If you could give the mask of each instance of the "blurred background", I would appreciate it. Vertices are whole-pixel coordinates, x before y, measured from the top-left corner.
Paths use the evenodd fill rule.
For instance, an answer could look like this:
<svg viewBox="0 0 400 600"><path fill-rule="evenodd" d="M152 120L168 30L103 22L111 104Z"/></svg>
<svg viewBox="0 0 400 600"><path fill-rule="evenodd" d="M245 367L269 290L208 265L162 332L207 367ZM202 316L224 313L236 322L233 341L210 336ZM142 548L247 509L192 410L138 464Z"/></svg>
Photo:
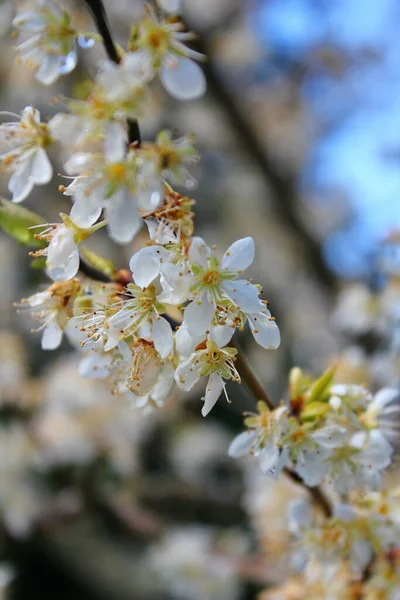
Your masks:
<svg viewBox="0 0 400 600"><path fill-rule="evenodd" d="M207 55L208 94L200 101L182 104L168 98L156 84L142 127L143 139L153 139L160 129L167 128L177 136L194 132L203 159L196 174L199 184L192 194L196 200L197 232L222 252L233 240L250 235L256 239L257 253L251 276L262 285L282 332L281 349L266 353L244 334L240 343L274 400L285 398L289 368L296 364L316 374L335 363L338 381L364 383L374 389L386 385L400 385L400 312L399 261L400 223L400 4L392 0L183 0L183 17L188 27L199 33L194 47ZM290 483L270 481L250 463L236 463L227 457L228 443L241 427L243 410L251 410L252 401L244 386L229 386L231 406L222 400L205 421L200 414L201 385L185 396L173 391L165 409L143 413L131 409L125 398L112 397L106 382L82 380L77 373L78 356L66 342L58 352L46 353L40 349L40 334L30 334L32 323L14 310L12 303L46 285L43 273L32 269L25 249L0 232L0 598L76 600L248 600L285 578L287 567L286 503L301 492ZM27 9L34 3L0 1L0 109L18 112L31 103L46 117L61 109L51 101L57 95L80 97L104 54L101 44L82 52L77 70L50 89L38 85L27 68L15 64L10 24L15 10ZM124 47L131 23L143 13L140 0L104 0L115 39ZM26 204L50 222L69 210L68 199L58 192L59 177L46 187L36 188ZM117 248L100 232L90 243L122 269L146 238L144 233L129 247ZM85 30L95 29L83 1L63 1ZM62 171L63 156L52 154L56 173ZM1 181L0 193L7 198L6 180Z"/></svg>

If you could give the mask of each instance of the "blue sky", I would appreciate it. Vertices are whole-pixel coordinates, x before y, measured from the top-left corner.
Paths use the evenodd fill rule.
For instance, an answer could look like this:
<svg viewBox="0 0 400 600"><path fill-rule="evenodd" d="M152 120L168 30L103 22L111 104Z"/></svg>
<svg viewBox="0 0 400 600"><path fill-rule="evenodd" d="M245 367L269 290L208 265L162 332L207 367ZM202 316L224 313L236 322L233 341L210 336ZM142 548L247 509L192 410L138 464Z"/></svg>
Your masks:
<svg viewBox="0 0 400 600"><path fill-rule="evenodd" d="M327 259L344 276L368 275L370 255L375 252L380 238L396 225L400 228L400 35L400 3L394 0L263 0L253 19L255 31L263 42L272 49L276 48L290 56L300 56L310 48L327 38L345 51L359 52L364 48L373 48L381 54L379 60L351 68L340 82L330 79L305 84L304 93L317 119L328 121L343 112L345 119L338 119L338 125L315 146L306 174L306 180L315 183L323 193L324 187L331 186L335 189L344 189L351 202L355 217L351 225L338 232L326 244Z"/></svg>

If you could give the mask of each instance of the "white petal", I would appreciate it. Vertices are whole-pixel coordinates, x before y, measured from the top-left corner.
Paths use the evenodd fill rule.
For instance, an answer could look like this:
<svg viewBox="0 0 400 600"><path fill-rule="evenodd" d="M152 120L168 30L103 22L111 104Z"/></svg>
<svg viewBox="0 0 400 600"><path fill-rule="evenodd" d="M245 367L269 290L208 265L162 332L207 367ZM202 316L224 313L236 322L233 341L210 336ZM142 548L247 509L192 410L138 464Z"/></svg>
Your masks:
<svg viewBox="0 0 400 600"><path fill-rule="evenodd" d="M346 435L346 429L334 424L328 424L315 432L312 436L312 439L323 446L330 448L336 448L340 446L343 442Z"/></svg>
<svg viewBox="0 0 400 600"><path fill-rule="evenodd" d="M78 138L85 130L84 120L77 116L66 113L58 113L48 121L48 125L51 135L54 139L58 140L63 144L71 145L76 143Z"/></svg>
<svg viewBox="0 0 400 600"><path fill-rule="evenodd" d="M393 448L392 447L378 430L373 430L367 433L365 432L359 432L353 435L351 441L351 445L361 449L359 454L356 455L356 459L365 466L378 470L386 468L391 462L391 456L393 452Z"/></svg>
<svg viewBox="0 0 400 600"><path fill-rule="evenodd" d="M170 325L165 318L161 317L157 319L153 317L152 329L152 333L153 337L154 345L156 349L159 353L162 358L166 358L171 352L173 348L173 335L172 330Z"/></svg>
<svg viewBox="0 0 400 600"><path fill-rule="evenodd" d="M47 272L50 278L54 281L67 281L71 279L75 276L78 271L80 262L79 253L77 249L76 249L72 256L68 259L66 263L53 267L54 268L47 267Z"/></svg>
<svg viewBox="0 0 400 600"><path fill-rule="evenodd" d="M142 220L138 213L134 197L126 189L121 189L109 199L110 201L105 210L110 238L118 244L126 244L131 241L142 226Z"/></svg>
<svg viewBox="0 0 400 600"><path fill-rule="evenodd" d="M279 347L281 340L279 328L274 320L264 312L253 314L249 314L248 318L251 330L255 340L259 345L266 349L276 349Z"/></svg>
<svg viewBox="0 0 400 600"><path fill-rule="evenodd" d="M204 340L204 335L202 334L195 336L188 333L187 327L184 322L179 328L175 335L176 349L179 355L184 356L190 356L194 350L197 345Z"/></svg>
<svg viewBox="0 0 400 600"><path fill-rule="evenodd" d="M63 333L55 318L53 318L46 327L43 332L42 340L41 344L43 350L53 350L59 347L61 343Z"/></svg>
<svg viewBox="0 0 400 600"><path fill-rule="evenodd" d="M390 403L396 399L400 399L400 393L398 389L394 388L384 388L378 392L374 397L370 405L371 408L375 410L382 410L386 405Z"/></svg>
<svg viewBox="0 0 400 600"><path fill-rule="evenodd" d="M22 31L32 32L36 32L43 31L46 27L46 23L44 18L42 14L38 11L27 11L19 14L13 19L12 24L15 28L16 27Z"/></svg>
<svg viewBox="0 0 400 600"><path fill-rule="evenodd" d="M161 260L168 257L168 253L161 246L149 246L141 249L131 257L129 266L132 272L135 283L142 288L148 287L152 281L153 281L159 276L161 265Z"/></svg>
<svg viewBox="0 0 400 600"><path fill-rule="evenodd" d="M209 335L209 339L213 341L221 348L227 345L231 339L235 331L235 328L228 325L217 325L212 327Z"/></svg>
<svg viewBox="0 0 400 600"><path fill-rule="evenodd" d="M209 301L205 292L200 299L192 301L185 309L184 314L184 319L188 332L193 335L203 334L206 338L206 333L210 328L211 323L215 313L214 306Z"/></svg>
<svg viewBox="0 0 400 600"><path fill-rule="evenodd" d="M192 239L191 245L189 251L189 261L194 264L198 266L205 267L207 266L207 257L211 255L211 250L204 240L200 237L194 236Z"/></svg>
<svg viewBox="0 0 400 600"><path fill-rule="evenodd" d="M108 124L104 144L106 161L109 163L115 163L122 162L126 156L127 148L127 133L120 123L113 121Z"/></svg>
<svg viewBox="0 0 400 600"><path fill-rule="evenodd" d="M81 377L95 379L106 379L110 374L112 354L110 353L99 353L92 351L79 362L78 372Z"/></svg>
<svg viewBox="0 0 400 600"><path fill-rule="evenodd" d="M97 221L101 214L102 210L101 206L99 206L94 195L85 195L83 194L75 196L75 201L71 209L70 214L71 219L77 226L85 229L93 225Z"/></svg>
<svg viewBox="0 0 400 600"><path fill-rule="evenodd" d="M202 70L197 63L186 57L174 57L165 60L160 73L160 81L168 93L174 98L178 100L189 100L201 97L206 92L206 79Z"/></svg>
<svg viewBox="0 0 400 600"><path fill-rule="evenodd" d="M65 163L64 168L67 174L72 175L78 175L84 172L89 169L95 168L96 164L95 158L93 154L88 152L74 152Z"/></svg>
<svg viewBox="0 0 400 600"><path fill-rule="evenodd" d="M259 297L259 290L257 287L246 280L235 280L233 281L224 281L221 286L228 297L239 307L242 312L249 313L255 313L263 310L265 306L261 301Z"/></svg>
<svg viewBox="0 0 400 600"><path fill-rule="evenodd" d="M64 59L63 55L51 54L46 54L43 60L39 69L36 73L35 78L43 84L46 85L52 85L58 79L60 75L60 71L63 65Z"/></svg>
<svg viewBox="0 0 400 600"><path fill-rule="evenodd" d="M249 237L246 237L235 242L228 248L223 257L221 262L221 266L224 270L233 271L243 271L249 267L254 260L255 252L255 246L253 238Z"/></svg>
<svg viewBox="0 0 400 600"><path fill-rule="evenodd" d="M216 403L222 392L225 386L225 385L221 376L215 373L212 373L209 378L206 388L205 399L201 412L204 417L210 412Z"/></svg>
<svg viewBox="0 0 400 600"><path fill-rule="evenodd" d="M228 451L228 455L233 458L240 458L249 454L255 443L257 439L257 431L245 431L240 434L234 438L229 447Z"/></svg>
<svg viewBox="0 0 400 600"><path fill-rule="evenodd" d="M321 447L318 450L299 451L297 458L297 461L295 469L296 471L304 481L307 486L312 487L319 484L330 471L330 464L327 460L331 454L331 450Z"/></svg>
<svg viewBox="0 0 400 600"><path fill-rule="evenodd" d="M71 229L62 225L58 227L49 244L47 252L47 264L50 269L60 266L66 263L74 253L76 250L77 246L74 240L74 231Z"/></svg>
<svg viewBox="0 0 400 600"><path fill-rule="evenodd" d="M161 245L171 243L169 242L176 243L177 239L173 232L166 224L162 222L157 219L146 219L145 223L148 228L150 239L155 242Z"/></svg>
<svg viewBox="0 0 400 600"><path fill-rule="evenodd" d="M186 391L190 391L195 384L200 378L198 371L193 367L192 359L188 359L179 364L175 372L174 377L176 383L178 387Z"/></svg>
<svg viewBox="0 0 400 600"><path fill-rule="evenodd" d="M158 3L161 9L170 14L178 15L180 11L181 5L181 0L158 0Z"/></svg>
<svg viewBox="0 0 400 600"><path fill-rule="evenodd" d="M32 178L34 184L46 184L51 180L53 172L52 166L47 155L47 154L43 148L38 148L35 153L32 165L32 170L31 174Z"/></svg>
<svg viewBox="0 0 400 600"><path fill-rule="evenodd" d="M169 361L165 361L161 368L160 376L156 384L151 391L151 398L161 407L171 390L172 386L174 382L174 369L171 362Z"/></svg>
<svg viewBox="0 0 400 600"><path fill-rule="evenodd" d="M165 303L175 305L182 304L188 300L190 293L190 288L193 282L191 274L185 272L181 266L170 263L163 263L161 266L161 274L160 281L163 291L159 297L159 301Z"/></svg>
<svg viewBox="0 0 400 600"><path fill-rule="evenodd" d="M24 200L30 193L33 187L33 181L31 176L32 170L33 157L31 153L29 156L25 157L11 177L8 184L8 188L12 194L12 200L14 203L18 203Z"/></svg>
<svg viewBox="0 0 400 600"><path fill-rule="evenodd" d="M268 473L276 464L279 458L279 450L276 439L274 435L270 435L264 447L259 455L260 467L263 473Z"/></svg>

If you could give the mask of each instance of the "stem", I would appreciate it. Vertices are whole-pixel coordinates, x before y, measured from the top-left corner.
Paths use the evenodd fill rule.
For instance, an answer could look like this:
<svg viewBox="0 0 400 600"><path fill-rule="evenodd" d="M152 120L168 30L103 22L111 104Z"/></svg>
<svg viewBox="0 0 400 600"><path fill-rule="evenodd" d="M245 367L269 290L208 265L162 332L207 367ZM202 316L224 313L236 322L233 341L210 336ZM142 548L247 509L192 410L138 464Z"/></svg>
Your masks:
<svg viewBox="0 0 400 600"><path fill-rule="evenodd" d="M237 341L233 341L232 345L238 349L238 354L235 362L235 366L241 378L253 396L256 401L263 400L271 410L275 409L275 405L265 390L250 364L247 360ZM327 519L332 516L332 509L331 504L320 486L310 488L306 486L300 476L294 471L287 467L284 470L285 475L293 481L306 489L312 498L315 504L320 507Z"/></svg>
<svg viewBox="0 0 400 600"><path fill-rule="evenodd" d="M97 28L102 37L103 43L107 54L110 60L119 65L121 59L114 41L108 21L104 5L102 0L85 0L92 13ZM141 136L139 124L136 119L128 119L128 136L129 144L134 144L139 147L141 143Z"/></svg>
<svg viewBox="0 0 400 600"><path fill-rule="evenodd" d="M235 366L240 375L241 378L253 396L256 402L260 400L264 401L270 410L274 410L275 407L273 402L268 395L260 381L247 360L237 341L233 340L232 345L239 351L236 357Z"/></svg>

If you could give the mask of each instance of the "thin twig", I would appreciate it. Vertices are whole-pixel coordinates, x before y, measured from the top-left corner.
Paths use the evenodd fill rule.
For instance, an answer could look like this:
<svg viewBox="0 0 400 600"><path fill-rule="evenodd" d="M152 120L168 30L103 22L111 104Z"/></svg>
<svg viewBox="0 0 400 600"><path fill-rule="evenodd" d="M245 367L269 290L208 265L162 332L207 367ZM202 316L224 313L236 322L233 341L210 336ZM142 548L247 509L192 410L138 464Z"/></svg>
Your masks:
<svg viewBox="0 0 400 600"><path fill-rule="evenodd" d="M260 381L246 358L244 353L235 339L231 343L238 351L235 363L235 366L241 378L257 402L261 400L265 402L270 410L275 409L274 403L268 395Z"/></svg>

